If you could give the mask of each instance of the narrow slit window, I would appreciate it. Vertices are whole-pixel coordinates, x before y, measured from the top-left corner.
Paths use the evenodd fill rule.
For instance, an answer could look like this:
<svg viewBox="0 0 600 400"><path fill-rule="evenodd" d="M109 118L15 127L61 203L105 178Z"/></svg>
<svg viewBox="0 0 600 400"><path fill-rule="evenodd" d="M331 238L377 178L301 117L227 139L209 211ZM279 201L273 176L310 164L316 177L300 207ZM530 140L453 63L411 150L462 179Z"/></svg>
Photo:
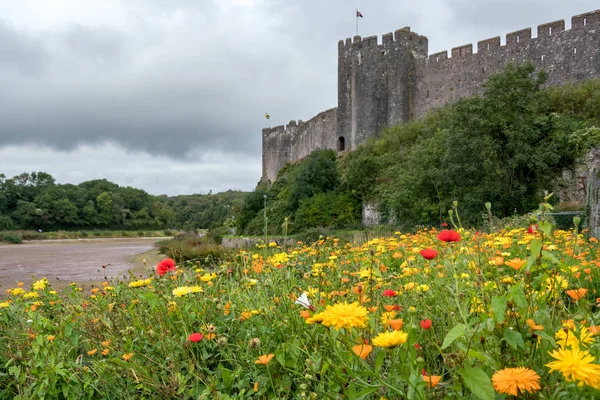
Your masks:
<svg viewBox="0 0 600 400"><path fill-rule="evenodd" d="M430 93L429 88L427 91L427 97L429 97Z"/></svg>
<svg viewBox="0 0 600 400"><path fill-rule="evenodd" d="M345 144L345 139L342 135L338 140L338 151L344 151L346 147Z"/></svg>
<svg viewBox="0 0 600 400"><path fill-rule="evenodd" d="M487 50L490 50L490 45L488 42L487 46Z"/></svg>
<svg viewBox="0 0 600 400"><path fill-rule="evenodd" d="M577 52L577 48L574 48L574 54L578 53Z"/></svg>
<svg viewBox="0 0 600 400"><path fill-rule="evenodd" d="M485 67L482 67L482 73L485 73Z"/></svg>
<svg viewBox="0 0 600 400"><path fill-rule="evenodd" d="M552 27L549 27L549 35L552 35Z"/></svg>
<svg viewBox="0 0 600 400"><path fill-rule="evenodd" d="M583 26L587 26L587 18L584 18L583 21Z"/></svg>
<svg viewBox="0 0 600 400"><path fill-rule="evenodd" d="M436 56L436 62L439 62L439 56Z"/></svg>
<svg viewBox="0 0 600 400"><path fill-rule="evenodd" d="M520 43L520 35L517 35L516 38L516 42L519 43Z"/></svg>
<svg viewBox="0 0 600 400"><path fill-rule="evenodd" d="M544 61L544 55L541 56L541 61Z"/></svg>

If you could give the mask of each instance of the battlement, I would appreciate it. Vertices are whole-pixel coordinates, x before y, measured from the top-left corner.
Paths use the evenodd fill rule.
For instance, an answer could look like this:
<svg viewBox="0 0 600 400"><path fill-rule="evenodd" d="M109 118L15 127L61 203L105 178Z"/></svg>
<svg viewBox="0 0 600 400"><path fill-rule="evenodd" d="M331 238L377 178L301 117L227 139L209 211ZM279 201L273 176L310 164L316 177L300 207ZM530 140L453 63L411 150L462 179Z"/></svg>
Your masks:
<svg viewBox="0 0 600 400"><path fill-rule="evenodd" d="M593 11L571 17L571 29L565 29L565 20L559 20L547 23L541 24L537 26L537 37L532 37L532 28L527 28L506 34L506 40L505 45L501 45L501 37L499 36L477 42L477 53L473 53L473 44L468 44L453 48L450 50L451 58L447 57L447 51L432 54L427 57L428 62L439 62L458 57L463 57L475 54L491 54L495 52L504 52L507 47L524 46L533 41L548 39L553 39L558 36L566 33L586 31L593 33L600 31L600 10Z"/></svg>
<svg viewBox="0 0 600 400"><path fill-rule="evenodd" d="M395 31L394 33L390 32L382 35L381 44L377 35L363 38L357 35L352 38L347 38L338 42L339 51L367 48L378 48L382 49L394 47L397 44L401 44L405 46L428 46L428 39L426 36L420 35L414 32L411 32L410 27L405 27Z"/></svg>

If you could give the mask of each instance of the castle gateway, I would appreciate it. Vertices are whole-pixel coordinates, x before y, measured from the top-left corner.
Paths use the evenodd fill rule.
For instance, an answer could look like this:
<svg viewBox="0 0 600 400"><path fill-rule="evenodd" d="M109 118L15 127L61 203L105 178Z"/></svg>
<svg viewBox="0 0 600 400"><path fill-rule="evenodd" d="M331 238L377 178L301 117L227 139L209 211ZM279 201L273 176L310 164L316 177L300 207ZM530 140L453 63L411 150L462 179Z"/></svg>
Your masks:
<svg viewBox="0 0 600 400"><path fill-rule="evenodd" d="M548 72L548 86L600 77L600 10L571 17L571 29L565 31L565 21L561 20L537 26L537 37L533 39L531 28L506 34L506 45L501 45L501 37L478 41L476 54L471 44L451 49L450 58L447 51L428 55L428 39L405 28L383 35L380 45L377 36L363 38L357 36L338 43L338 107L330 109L305 122L292 121L289 125L263 129L262 134L263 180L275 181L279 170L288 162L301 159L317 149L350 150L376 135L385 127L400 124L423 115L429 110L481 92L483 84L489 76L501 72L508 63L529 61Z"/></svg>

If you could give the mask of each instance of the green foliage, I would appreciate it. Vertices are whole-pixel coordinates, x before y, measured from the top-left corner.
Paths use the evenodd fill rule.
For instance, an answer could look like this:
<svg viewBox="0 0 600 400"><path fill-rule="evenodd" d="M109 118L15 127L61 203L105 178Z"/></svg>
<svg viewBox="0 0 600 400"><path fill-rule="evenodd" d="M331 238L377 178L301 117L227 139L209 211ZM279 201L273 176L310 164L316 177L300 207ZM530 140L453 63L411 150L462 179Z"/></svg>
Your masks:
<svg viewBox="0 0 600 400"><path fill-rule="evenodd" d="M359 204L346 194L340 194L336 192L328 192L318 194L302 201L295 215L295 229L300 230L317 226L326 227L330 226L356 224L360 219L361 214Z"/></svg>
<svg viewBox="0 0 600 400"><path fill-rule="evenodd" d="M0 173L0 229L35 229L52 230L85 228L86 229L119 229L123 230L172 228L203 229L221 225L228 218L232 217L238 212L244 193L237 191L229 191L217 194L180 196L172 197L150 195L142 190L130 187L122 187L104 179L84 182L78 185L66 184L57 184L50 175L42 172L22 173L8 180Z"/></svg>
<svg viewBox="0 0 600 400"><path fill-rule="evenodd" d="M172 239L159 242L157 246L161 253L179 262L188 261L194 261L203 264L217 264L226 257L227 253L226 249L207 238L204 238L192 233L179 235Z"/></svg>
<svg viewBox="0 0 600 400"><path fill-rule="evenodd" d="M307 158L299 167L296 178L291 187L290 193L288 197L288 206L290 210L297 210L301 201L317 194L327 192L335 189L338 184L338 180L336 162L336 153L332 150L316 150L307 157Z"/></svg>
<svg viewBox="0 0 600 400"><path fill-rule="evenodd" d="M22 236L18 234L8 233L4 233L0 234L0 242L4 242L14 244L21 244L22 242Z"/></svg>

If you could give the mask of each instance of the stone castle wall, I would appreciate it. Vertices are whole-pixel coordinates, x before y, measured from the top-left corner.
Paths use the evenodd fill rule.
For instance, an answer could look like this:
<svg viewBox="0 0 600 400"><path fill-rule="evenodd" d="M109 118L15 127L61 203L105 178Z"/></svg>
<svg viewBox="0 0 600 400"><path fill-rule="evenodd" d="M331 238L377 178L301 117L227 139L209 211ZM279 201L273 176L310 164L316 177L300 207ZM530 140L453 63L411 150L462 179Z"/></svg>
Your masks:
<svg viewBox="0 0 600 400"><path fill-rule="evenodd" d="M299 160L318 148L344 150L353 149L370 138L376 137L384 127L399 124L424 115L427 111L482 92L482 84L492 75L502 71L507 64L531 61L539 68L549 72L548 86L600 77L600 10L576 16L571 19L571 29L565 30L564 20L537 26L537 37L533 38L531 28L507 34L504 46L499 37L478 41L476 54L472 44L453 48L448 58L448 51L428 55L428 39L405 28L383 35L380 45L376 36L364 38L358 36L338 43L338 107L324 112L304 123L292 121L289 125L263 129L263 179L274 181L279 170L288 162Z"/></svg>

